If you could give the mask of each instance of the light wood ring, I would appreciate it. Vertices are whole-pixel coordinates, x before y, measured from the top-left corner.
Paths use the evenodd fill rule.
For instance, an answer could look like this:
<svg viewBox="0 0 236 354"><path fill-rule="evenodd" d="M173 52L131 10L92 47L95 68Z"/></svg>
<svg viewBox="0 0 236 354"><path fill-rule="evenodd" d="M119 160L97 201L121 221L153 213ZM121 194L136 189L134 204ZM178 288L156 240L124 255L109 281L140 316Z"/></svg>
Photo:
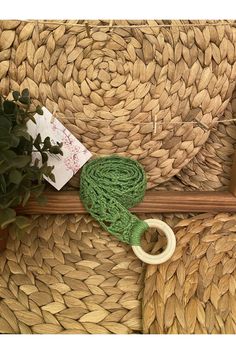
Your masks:
<svg viewBox="0 0 236 354"><path fill-rule="evenodd" d="M148 264L161 264L165 262L171 258L175 250L176 246L176 238L174 233L172 229L164 222L160 220L156 219L148 219L144 221L152 228L156 228L164 233L166 238L167 238L167 245L164 251L160 254L156 255L152 255L145 252L141 247L142 246L132 246L132 248L135 254L139 259Z"/></svg>

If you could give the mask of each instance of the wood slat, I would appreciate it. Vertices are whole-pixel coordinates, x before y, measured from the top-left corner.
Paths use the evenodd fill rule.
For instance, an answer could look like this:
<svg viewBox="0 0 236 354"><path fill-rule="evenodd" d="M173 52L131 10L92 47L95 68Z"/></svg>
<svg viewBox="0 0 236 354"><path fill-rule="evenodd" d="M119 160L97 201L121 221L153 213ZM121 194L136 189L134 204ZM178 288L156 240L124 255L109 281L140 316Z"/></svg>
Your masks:
<svg viewBox="0 0 236 354"><path fill-rule="evenodd" d="M163 212L167 213L180 212L236 212L236 199L232 193L228 192L192 192L158 191L148 191L145 196L144 200L138 205L131 209L133 212L140 213L148 213ZM36 201L30 200L26 207L17 209L18 214L63 214L84 213L86 212L80 200L78 192L74 191L67 191L63 192L49 192L45 193L48 200L47 204L43 206L38 205Z"/></svg>

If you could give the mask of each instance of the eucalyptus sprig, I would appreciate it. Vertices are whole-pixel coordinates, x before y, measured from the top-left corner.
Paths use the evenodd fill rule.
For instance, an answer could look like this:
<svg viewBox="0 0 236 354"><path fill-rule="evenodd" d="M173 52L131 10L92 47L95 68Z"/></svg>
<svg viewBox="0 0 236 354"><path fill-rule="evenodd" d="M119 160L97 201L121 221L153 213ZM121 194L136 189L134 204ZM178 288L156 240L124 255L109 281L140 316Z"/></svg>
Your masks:
<svg viewBox="0 0 236 354"><path fill-rule="evenodd" d="M43 200L42 193L45 187L44 175L54 181L56 181L52 171L54 167L47 164L49 154L63 155L61 148L63 144L57 143L56 145L51 142L50 137L46 137L43 142L39 133L34 140L27 131L27 122L31 120L35 122L34 113L43 114L42 108L38 105L35 109L31 109L31 101L28 89L24 89L21 93L17 91L12 92L13 99L9 99L0 95L0 229L6 228L9 224L13 224L18 233L26 228L30 222L28 218L16 215L15 208L20 205L25 206L31 196L35 197L39 203ZM33 162L32 153L37 152L41 158L36 158Z"/></svg>

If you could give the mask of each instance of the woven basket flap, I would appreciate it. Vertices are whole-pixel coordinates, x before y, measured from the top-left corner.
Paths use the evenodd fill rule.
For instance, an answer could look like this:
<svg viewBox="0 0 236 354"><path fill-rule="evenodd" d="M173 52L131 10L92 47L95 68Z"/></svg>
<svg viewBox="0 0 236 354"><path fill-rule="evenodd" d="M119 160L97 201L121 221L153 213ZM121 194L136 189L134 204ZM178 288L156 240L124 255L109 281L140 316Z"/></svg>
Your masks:
<svg viewBox="0 0 236 354"><path fill-rule="evenodd" d="M235 321L236 317L235 309L236 303L235 297L236 289L236 256L235 215L221 214L214 216L207 214L203 214L195 217L180 221L175 227L177 242L176 252L171 260L160 266L148 266L146 272L143 305L143 327L144 333L157 333L196 334L201 333L205 334L222 333L228 334L236 333Z"/></svg>
<svg viewBox="0 0 236 354"><path fill-rule="evenodd" d="M231 177L231 172L235 150L236 134L236 90L234 90L232 98L226 108L224 113L216 127L212 128L209 137L195 157L174 176L168 181L156 187L156 189L163 190L204 190L209 191L224 190L228 190Z"/></svg>
<svg viewBox="0 0 236 354"><path fill-rule="evenodd" d="M220 117L228 103L235 85L236 69L235 58L236 54L235 43L236 28L231 24L206 23L202 26L195 22L190 26L176 21L169 27L162 21L148 21L148 26L132 27L135 23L127 21L114 21L114 27L98 27L105 22L95 21L96 27L87 27L80 21L69 21L65 24L16 21L1 21L0 90L6 93L14 89L18 90L28 87L36 104L40 103L52 111L56 108L58 115L69 129L94 153L101 155L116 153L130 156L140 161L148 172L149 188L167 180L174 175L194 157L209 135L209 127ZM186 121L195 123L182 125Z"/></svg>

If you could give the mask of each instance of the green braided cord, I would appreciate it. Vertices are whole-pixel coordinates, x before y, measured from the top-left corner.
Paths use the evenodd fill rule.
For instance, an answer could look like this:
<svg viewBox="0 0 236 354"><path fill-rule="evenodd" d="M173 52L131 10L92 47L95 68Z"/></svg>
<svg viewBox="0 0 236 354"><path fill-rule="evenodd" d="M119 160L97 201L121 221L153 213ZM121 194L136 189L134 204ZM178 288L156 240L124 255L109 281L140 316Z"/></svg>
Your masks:
<svg viewBox="0 0 236 354"><path fill-rule="evenodd" d="M86 163L83 168L80 179L80 197L86 209L100 224L106 231L115 236L121 241L133 245L140 245L141 236L148 228L147 223L139 219L127 210L140 202L143 198L145 193L147 182L145 173L142 167L137 161L122 157L111 155L113 156L97 158Z"/></svg>

